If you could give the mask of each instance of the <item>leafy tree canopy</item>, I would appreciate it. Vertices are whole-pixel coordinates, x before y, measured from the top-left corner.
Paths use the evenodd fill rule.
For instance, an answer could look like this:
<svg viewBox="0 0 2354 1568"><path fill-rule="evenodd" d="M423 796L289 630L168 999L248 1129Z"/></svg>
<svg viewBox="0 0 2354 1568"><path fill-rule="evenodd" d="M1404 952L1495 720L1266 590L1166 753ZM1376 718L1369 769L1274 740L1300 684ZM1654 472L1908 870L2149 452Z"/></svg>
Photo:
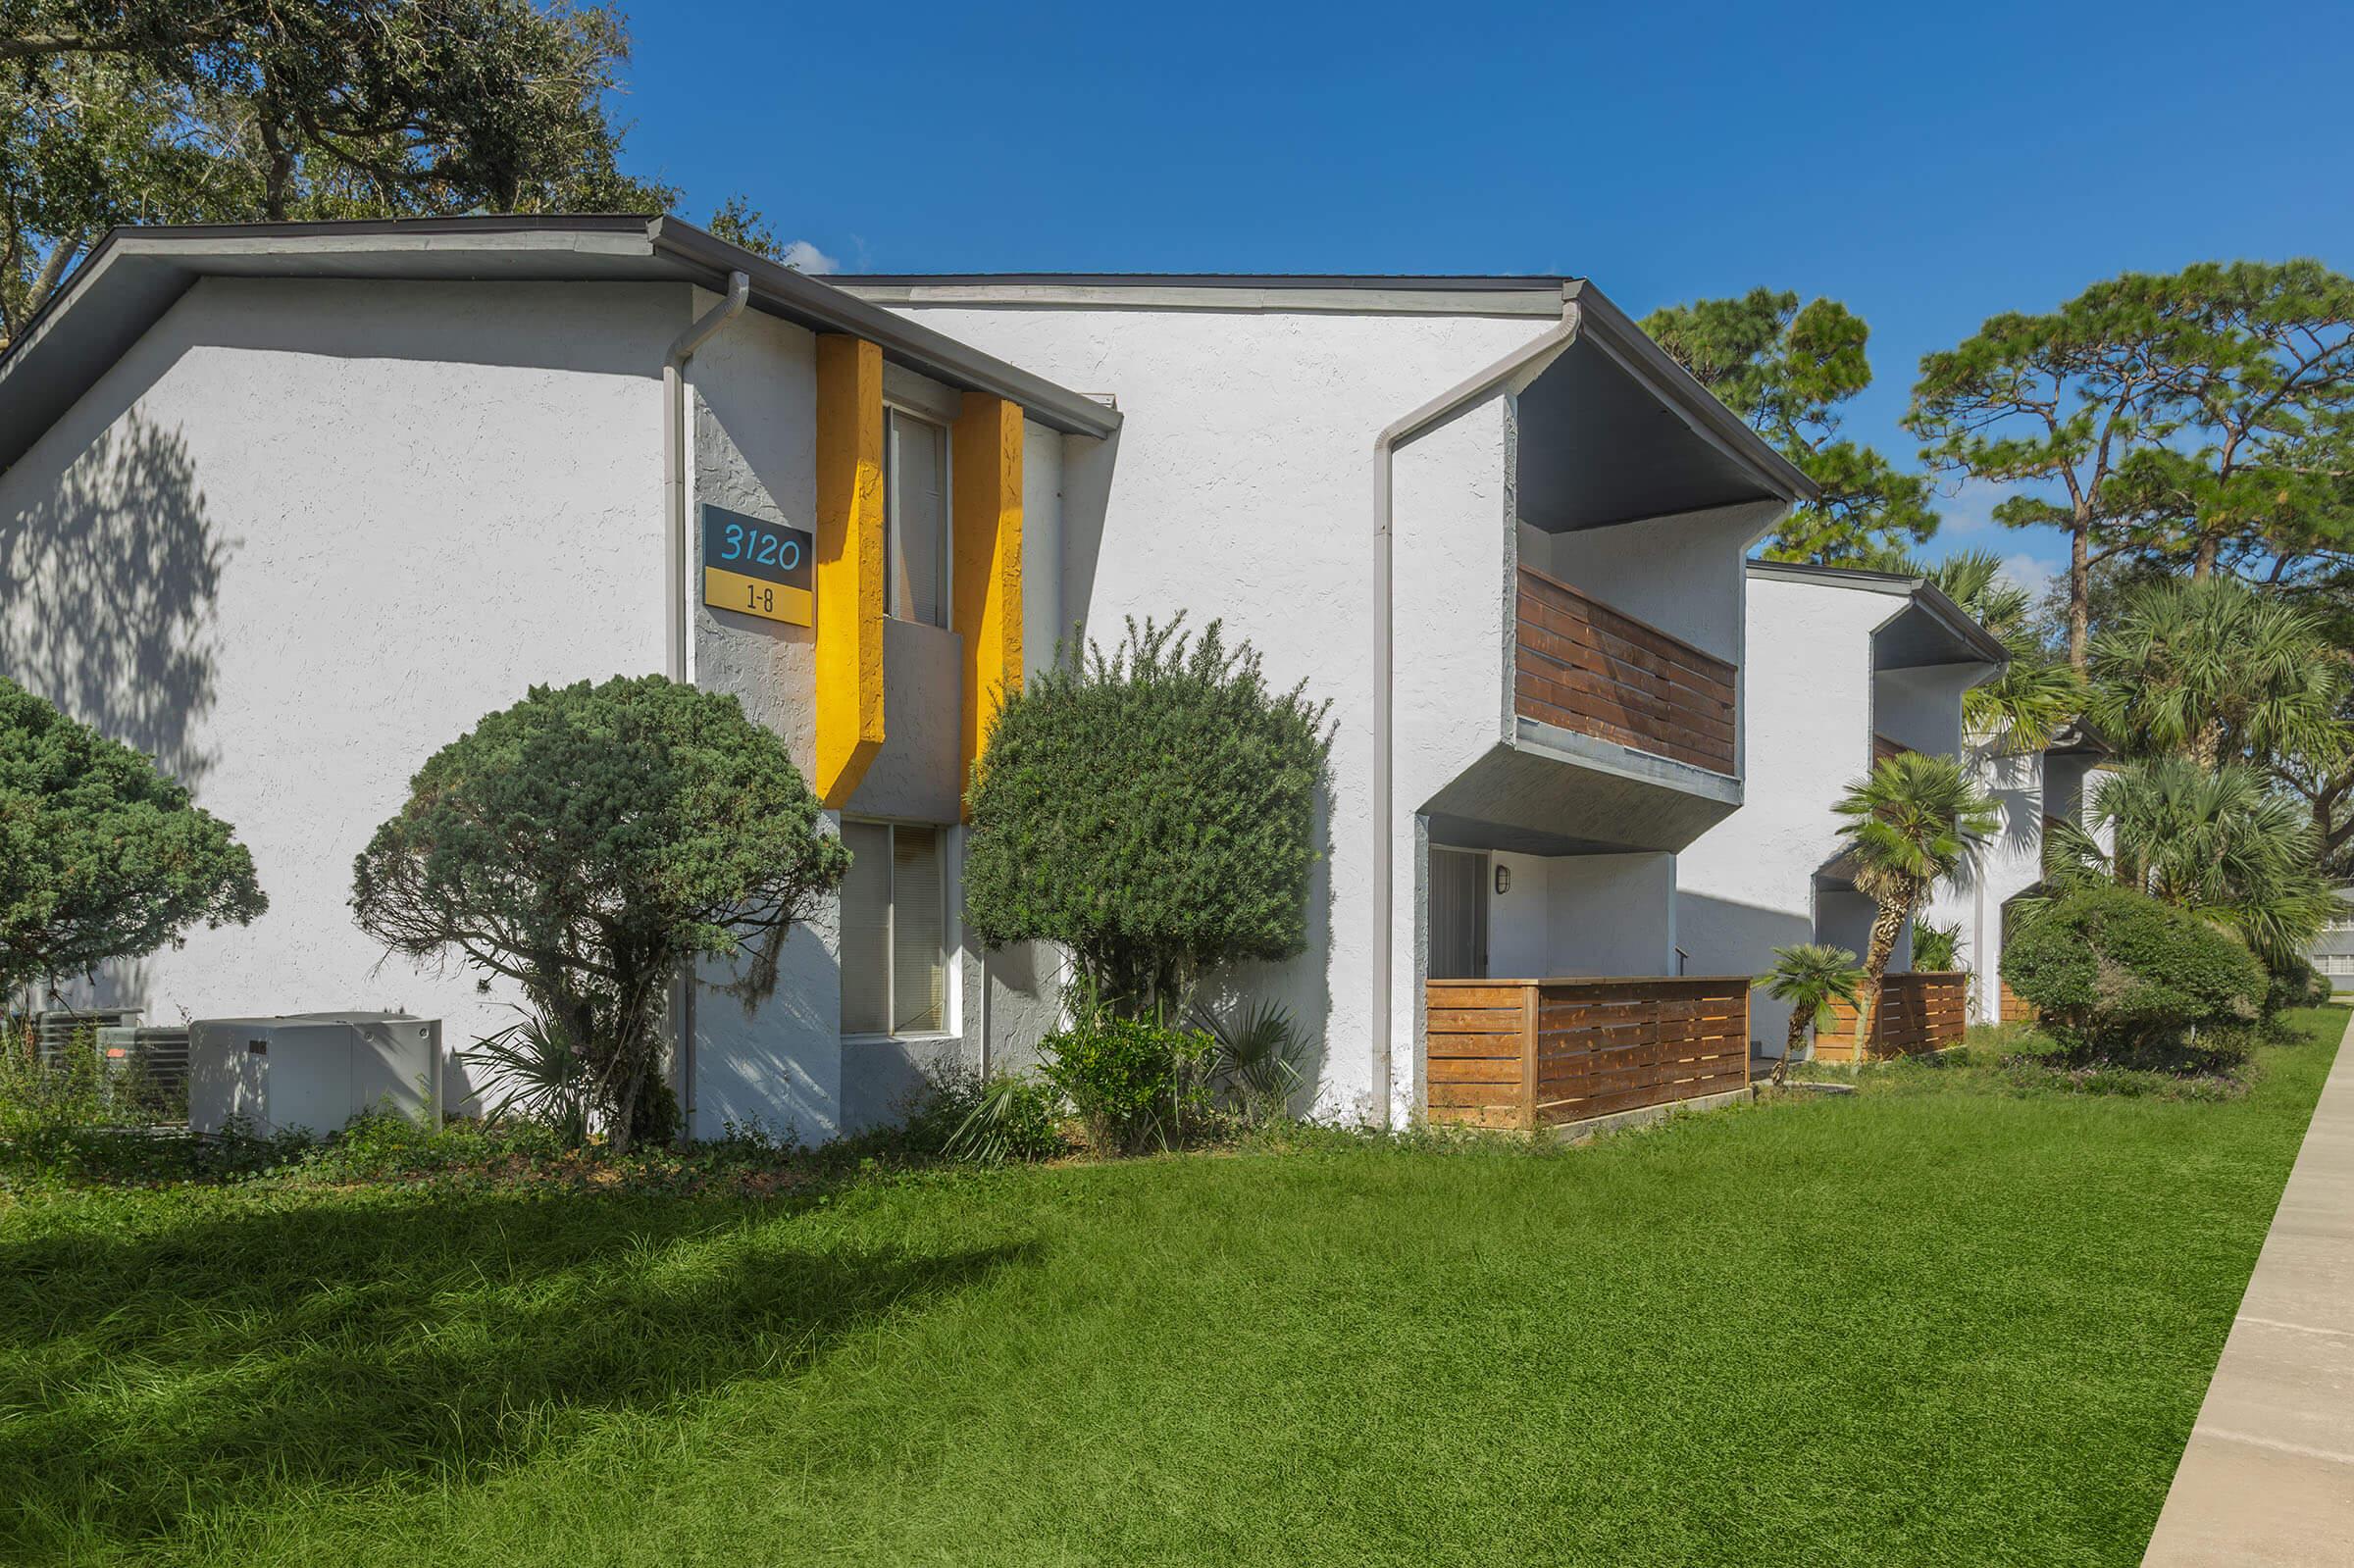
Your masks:
<svg viewBox="0 0 2354 1568"><path fill-rule="evenodd" d="M1925 356L1907 420L1932 465L2017 488L1994 513L2007 526L2054 526L2070 535L2068 636L2072 664L2082 671L2090 632L2093 569L2114 556L2147 556L2205 576L2222 567L2277 581L2341 572L2354 539L2346 456L2354 395L2354 285L2313 261L2200 265L2170 276L2128 274L2094 285L2051 313L1997 315L1956 348Z"/></svg>
<svg viewBox="0 0 2354 1568"><path fill-rule="evenodd" d="M1191 639L1180 617L1166 626L1129 624L1126 641L1108 657L1098 646L1009 697L995 724L970 795L972 819L965 867L966 921L985 943L1042 939L1065 945L1103 999L1129 1012L1182 1018L1188 990L1202 971L1233 960L1289 958L1305 946L1309 876L1320 854L1315 819L1329 742L1324 705L1308 702L1304 687L1274 691L1248 644L1229 651L1215 621Z"/></svg>
<svg viewBox="0 0 2354 1568"><path fill-rule="evenodd" d="M425 763L399 815L383 825L355 863L353 906L361 927L397 952L422 959L454 954L480 971L517 983L534 1008L588 1059L591 1091L625 1148L654 1061L656 1014L679 967L700 957L737 959L736 992L753 998L774 990L778 950L791 928L846 870L848 851L821 827L821 810L776 734L746 719L735 697L649 677L532 690L523 702L490 716Z"/></svg>
<svg viewBox="0 0 2354 1568"><path fill-rule="evenodd" d="M268 909L249 855L227 825L192 804L187 791L139 752L103 736L5 679L0 679L0 1000L50 977L89 972L107 960L143 954L179 940L193 927L250 923Z"/></svg>
<svg viewBox="0 0 2354 1568"><path fill-rule="evenodd" d="M1822 486L1821 500L1793 511L1765 551L1770 558L1825 564L1863 564L1873 552L1926 540L1938 526L1925 478L1900 472L1877 451L1840 436L1843 405L1870 384L1867 324L1839 302L1818 298L1801 307L1797 293L1758 288L1743 296L1663 308L1644 319L1642 329L1733 411Z"/></svg>
<svg viewBox="0 0 2354 1568"><path fill-rule="evenodd" d="M470 211L657 212L677 206L678 191L620 172L623 131L603 107L630 50L621 15L606 5L544 0L0 0L0 343L12 337L107 228L123 224L427 216ZM737 203L736 238L762 229Z"/></svg>

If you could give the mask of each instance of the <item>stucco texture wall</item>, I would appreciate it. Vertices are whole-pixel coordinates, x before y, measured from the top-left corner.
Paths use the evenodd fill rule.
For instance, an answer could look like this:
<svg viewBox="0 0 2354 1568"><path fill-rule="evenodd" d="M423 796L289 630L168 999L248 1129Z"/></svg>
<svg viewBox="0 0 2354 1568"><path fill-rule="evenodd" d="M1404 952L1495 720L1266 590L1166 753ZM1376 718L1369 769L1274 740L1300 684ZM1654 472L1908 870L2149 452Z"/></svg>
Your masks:
<svg viewBox="0 0 2354 1568"><path fill-rule="evenodd" d="M686 287L214 279L195 285L0 481L0 670L115 736L153 754L251 846L272 910L251 928L210 933L103 977L96 1000L144 1005L151 1020L392 1006L443 1020L453 1048L513 1020L500 989L478 995L473 975L387 960L347 912L352 860L428 755L535 684L659 671L663 659L660 357L690 303Z"/></svg>
<svg viewBox="0 0 2354 1568"><path fill-rule="evenodd" d="M1743 807L1684 849L1676 866L1677 938L1693 974L1757 974L1769 967L1773 947L1815 939L1814 876L1837 848L1836 800L1868 764L1872 715L1871 634L1902 601L1826 584L1755 578L1748 582L1745 679L1745 789ZM1752 995L1752 1037L1777 1051L1787 1029L1787 1009L1759 990Z"/></svg>
<svg viewBox="0 0 2354 1568"><path fill-rule="evenodd" d="M815 1142L898 1117L934 1072L959 1067L975 1070L1026 1063L1055 1015L1054 961L1024 946L984 957L966 940L955 909L960 891L960 637L945 628L885 620L885 742L833 826L845 815L947 827L950 889L948 1029L942 1036L900 1040L841 1038L842 917L839 897L826 896L790 939L774 994L751 1007L717 988L734 977L725 966L706 966L697 1002L691 1124L698 1137L718 1136L730 1123ZM815 527L815 338L807 330L748 312L716 334L689 366L694 412L692 500L805 529ZM693 676L705 688L735 692L754 718L782 733L806 776L813 766L816 662L813 631L697 604ZM1036 425L1026 425L1024 460L1025 632L1050 652L1062 605L1059 587L1062 436ZM887 368L886 392L940 418L952 417L959 393L896 367ZM697 290L694 309L709 309L716 297Z"/></svg>
<svg viewBox="0 0 2354 1568"><path fill-rule="evenodd" d="M1309 953L1287 965L1226 977L1230 987L1280 1001L1326 1045L1314 1104L1328 1114L1371 1113L1370 991L1371 494L1373 435L1385 426L1553 325L1533 318L1475 319L1240 311L1064 309L944 305L907 307L914 319L1078 390L1115 394L1126 421L1113 440L1065 442L1061 577L1064 618L1084 616L1096 638L1118 638L1122 616L1223 620L1228 635L1254 643L1278 686L1305 679L1312 698L1332 700L1335 725L1328 873L1311 894ZM1402 779L1398 790L1395 945L1399 995L1411 1001L1415 796ZM1481 562L1491 597L1502 592L1501 475L1462 536L1446 544ZM1499 723L1499 650L1478 649L1482 683L1450 699L1475 703L1492 733ZM1401 636L1428 608L1403 556L1399 604ZM1410 1019L1395 1029L1397 1104L1410 1100ZM1501 414L1488 420L1490 445L1501 438Z"/></svg>

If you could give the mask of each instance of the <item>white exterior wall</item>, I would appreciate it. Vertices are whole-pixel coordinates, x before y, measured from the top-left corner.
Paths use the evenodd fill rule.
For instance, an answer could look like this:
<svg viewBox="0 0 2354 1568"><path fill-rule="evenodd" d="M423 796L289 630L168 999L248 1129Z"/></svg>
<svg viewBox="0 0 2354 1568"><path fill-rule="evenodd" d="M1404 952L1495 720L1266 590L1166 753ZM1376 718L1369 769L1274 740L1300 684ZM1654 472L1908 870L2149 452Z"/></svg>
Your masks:
<svg viewBox="0 0 2354 1568"><path fill-rule="evenodd" d="M251 927L207 934L103 976L93 1002L143 1004L150 1020L393 1007L443 1020L453 1049L514 1020L503 987L478 995L473 973L391 960L350 919L351 863L429 755L537 683L560 683L662 669L661 355L689 310L684 286L214 280L200 281L0 479L0 671L159 760L250 847L272 909Z"/></svg>
<svg viewBox="0 0 2354 1568"><path fill-rule="evenodd" d="M1957 924L1962 928L1961 959L1973 973L1971 1021L1991 1023L2000 1019L1999 961L2008 936L2003 906L2041 880L2046 816L2086 823L2100 779L2093 755L2077 752L2014 754L1982 738L1972 738L1966 758L1973 781L1994 800L2001 821L1997 834L1952 885L1938 889L1927 917L1939 925ZM2106 829L2094 835L2106 847Z"/></svg>
<svg viewBox="0 0 2354 1568"><path fill-rule="evenodd" d="M1874 678L1873 732L1925 754L1957 758L1963 756L1962 695L1981 675L1981 667L1956 665L1880 671Z"/></svg>
<svg viewBox="0 0 2354 1568"><path fill-rule="evenodd" d="M1995 802L2001 827L1952 883L1940 886L1933 895L1926 917L1936 925L1960 925L1959 960L1974 974L1970 1005L1971 1021L1989 1023L1999 1019L1999 988L1996 979L2004 935L2003 904L2040 880L2046 789L2045 758L2041 753L2009 754L1985 740L1972 741L1965 758L1973 783Z"/></svg>
<svg viewBox="0 0 2354 1568"><path fill-rule="evenodd" d="M1322 1113L1372 1113L1370 1037L1371 518L1373 437L1383 427L1555 325L1547 319L941 304L902 307L915 320L1078 390L1115 394L1126 421L1114 440L1066 442L1062 574L1065 617L1085 616L1094 638L1117 640L1123 616L1223 620L1229 637L1252 642L1278 686L1307 679L1310 696L1334 703L1330 858L1310 893L1308 953L1272 971L1225 977L1233 988L1282 1001L1305 1029L1330 1042L1315 1104ZM1397 768L1393 797L1393 1105L1411 1110L1419 872L1415 808L1500 733L1510 504L1502 490L1510 401L1500 397L1402 452L1398 474Z"/></svg>
<svg viewBox="0 0 2354 1568"><path fill-rule="evenodd" d="M1683 851L1676 866L1677 939L1692 974L1759 974L1770 965L1772 948L1817 939L1814 874L1835 854L1839 822L1834 803L1868 764L1872 717L1872 631L1903 603L1886 595L1821 583L1754 576L1748 582L1744 803ZM1751 1037L1777 1053L1787 1030L1787 1009L1761 991L1752 991Z"/></svg>
<svg viewBox="0 0 2354 1568"><path fill-rule="evenodd" d="M1664 853L1538 856L1499 851L1491 856L1492 865L1510 871L1510 889L1498 893L1492 872L1488 884L1488 973L1494 977L1522 979L1674 975L1677 971L1676 856Z"/></svg>
<svg viewBox="0 0 2354 1568"><path fill-rule="evenodd" d="M987 956L988 1004L981 1001L985 958L961 932L960 636L937 626L885 621L885 743L843 811L827 815L921 823L945 829L949 910L947 1028L941 1035L903 1038L842 1038L841 900L828 895L790 939L775 996L752 1008L709 986L697 996L692 1133L714 1138L730 1123L817 1142L896 1117L922 1088L927 1071L954 1063L976 1069L1022 1061L1054 1020L1054 959L1022 946ZM705 502L798 528L815 530L815 335L760 313L743 313L712 338L688 368L695 418L690 534L700 549L699 506ZM812 631L696 603L694 677L706 688L736 692L750 714L782 734L805 777L814 767L815 662ZM1062 436L1031 422L1024 425L1024 639L1033 668L1051 655L1060 617ZM891 366L886 392L935 418L952 418L958 391ZM703 977L714 986L731 978L725 966L707 966ZM695 290L694 310L708 310L717 296Z"/></svg>

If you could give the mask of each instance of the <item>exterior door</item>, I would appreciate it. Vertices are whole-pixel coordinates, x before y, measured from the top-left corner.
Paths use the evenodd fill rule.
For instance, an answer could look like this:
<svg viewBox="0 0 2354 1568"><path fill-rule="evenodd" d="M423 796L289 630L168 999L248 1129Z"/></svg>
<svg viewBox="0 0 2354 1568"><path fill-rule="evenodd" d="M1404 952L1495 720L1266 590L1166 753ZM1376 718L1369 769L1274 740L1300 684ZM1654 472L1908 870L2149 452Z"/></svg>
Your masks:
<svg viewBox="0 0 2354 1568"><path fill-rule="evenodd" d="M1429 936L1428 976L1432 979L1478 979L1487 977L1488 922L1488 856L1481 852L1434 847L1431 851L1428 884Z"/></svg>

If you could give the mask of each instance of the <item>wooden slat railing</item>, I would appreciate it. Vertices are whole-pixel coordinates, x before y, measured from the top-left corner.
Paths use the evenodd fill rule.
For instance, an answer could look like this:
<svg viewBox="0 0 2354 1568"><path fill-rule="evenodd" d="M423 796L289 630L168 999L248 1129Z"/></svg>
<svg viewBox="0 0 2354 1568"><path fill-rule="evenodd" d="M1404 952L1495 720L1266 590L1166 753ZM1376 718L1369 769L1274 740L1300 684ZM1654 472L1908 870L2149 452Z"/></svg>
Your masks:
<svg viewBox="0 0 2354 1568"><path fill-rule="evenodd" d="M1433 981L1427 984L1427 1115L1434 1122L1532 1131L1739 1088L1748 1084L1750 979L1743 976L1611 979Z"/></svg>
<svg viewBox="0 0 2354 1568"><path fill-rule="evenodd" d="M1884 977L1873 1024L1870 1059L1941 1050L1961 1042L1968 1027L1968 976L1967 972L1897 972ZM1855 1060L1857 1009L1834 1001L1832 1027L1817 1033L1814 1054L1817 1061L1847 1062Z"/></svg>
<svg viewBox="0 0 2354 1568"><path fill-rule="evenodd" d="M1735 769L1735 667L1532 568L1521 567L1518 579L1514 711L1520 716L1729 776Z"/></svg>
<svg viewBox="0 0 2354 1568"><path fill-rule="evenodd" d="M1880 763L1904 754L1913 749L1902 742L1876 733L1871 736L1871 764L1875 769Z"/></svg>
<svg viewBox="0 0 2354 1568"><path fill-rule="evenodd" d="M1999 1021L2006 1024L2036 1022L2039 1016L2037 1009L2012 988L2009 984L1998 980L1999 989L1998 1003Z"/></svg>

